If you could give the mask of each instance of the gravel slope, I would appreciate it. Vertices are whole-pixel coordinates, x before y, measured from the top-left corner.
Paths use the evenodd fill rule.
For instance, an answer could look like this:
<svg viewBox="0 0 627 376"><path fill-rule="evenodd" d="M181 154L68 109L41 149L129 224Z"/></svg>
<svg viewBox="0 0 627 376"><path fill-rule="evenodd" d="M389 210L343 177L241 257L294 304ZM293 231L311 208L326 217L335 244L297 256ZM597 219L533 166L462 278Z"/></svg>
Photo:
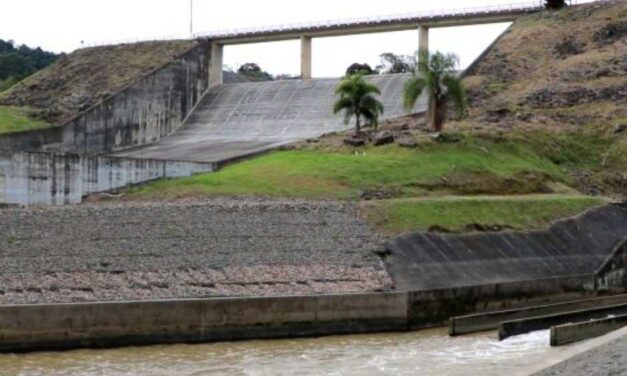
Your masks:
<svg viewBox="0 0 627 376"><path fill-rule="evenodd" d="M391 281L377 253L382 249L382 240L356 217L354 205L334 202L214 200L210 202L200 202L78 206L54 208L0 209L0 304L93 301L192 297L300 294L384 290L391 288Z"/></svg>

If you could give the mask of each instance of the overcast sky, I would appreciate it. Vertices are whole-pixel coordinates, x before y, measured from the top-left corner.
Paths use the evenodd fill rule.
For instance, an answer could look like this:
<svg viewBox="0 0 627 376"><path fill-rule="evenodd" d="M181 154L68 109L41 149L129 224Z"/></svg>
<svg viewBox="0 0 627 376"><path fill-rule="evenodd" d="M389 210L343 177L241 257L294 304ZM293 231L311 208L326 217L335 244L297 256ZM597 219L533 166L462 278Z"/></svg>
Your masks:
<svg viewBox="0 0 627 376"><path fill-rule="evenodd" d="M17 42L58 52L68 52L81 47L82 40L86 45L130 39L142 39L167 36L188 37L190 26L190 0L1 0L2 18L0 25L0 39L11 39ZM508 3L515 0L317 0L312 1L280 0L194 0L193 24L195 32L247 27L403 13ZM417 31L409 31L366 35L313 39L313 75L317 77L340 76L352 62L365 62L375 66L378 62L378 54L385 52L412 54L417 48ZM283 73L299 74L299 41L287 41L252 45L229 46L225 47L225 65L236 66L248 62L256 62L273 74ZM434 29L430 31L430 49L457 53L463 66L467 65L509 25L507 24L488 25Z"/></svg>

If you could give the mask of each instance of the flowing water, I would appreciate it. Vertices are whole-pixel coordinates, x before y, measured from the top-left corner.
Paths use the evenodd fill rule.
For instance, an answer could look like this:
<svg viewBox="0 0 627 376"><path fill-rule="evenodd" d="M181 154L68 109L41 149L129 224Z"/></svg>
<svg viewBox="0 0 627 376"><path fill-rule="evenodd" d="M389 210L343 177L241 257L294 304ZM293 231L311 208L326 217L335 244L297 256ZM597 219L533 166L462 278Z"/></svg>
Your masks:
<svg viewBox="0 0 627 376"><path fill-rule="evenodd" d="M533 362L539 361L566 349L549 347L549 331L537 332L499 342L495 332L452 338L448 337L445 328L408 333L341 336L307 339L252 341L214 344L137 347L107 350L82 350L56 353L52 352L17 355L10 354L0 355L0 376L22 375L71 376L96 375L189 376L212 375L409 375L459 376L478 375L486 376L507 375L524 368Z"/></svg>

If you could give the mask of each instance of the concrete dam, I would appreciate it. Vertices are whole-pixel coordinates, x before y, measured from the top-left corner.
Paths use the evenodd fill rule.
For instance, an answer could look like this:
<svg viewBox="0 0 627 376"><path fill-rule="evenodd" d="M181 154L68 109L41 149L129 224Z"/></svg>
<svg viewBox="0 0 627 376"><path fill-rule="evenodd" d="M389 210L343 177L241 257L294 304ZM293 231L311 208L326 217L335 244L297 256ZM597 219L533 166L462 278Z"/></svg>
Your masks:
<svg viewBox="0 0 627 376"><path fill-rule="evenodd" d="M0 136L0 203L21 204L77 204L88 194L113 190L151 180L167 177L181 177L203 172L213 172L224 162L271 150L280 146L331 132L351 129L343 122L343 115L331 113L338 79L291 80L247 83L227 83L206 90L202 96L197 93L205 86L196 82L206 81L206 70L195 75L184 69L189 63L184 58L172 64L183 65L175 69L167 67L145 78L87 111L66 125L60 127ZM385 107L383 119L401 116L406 113L402 107L402 91L409 74L371 76L367 79L381 89L380 99ZM421 98L412 112L423 112L426 108L426 98ZM200 63L192 59L193 65L197 70ZM191 51L192 57L199 55L198 51Z"/></svg>

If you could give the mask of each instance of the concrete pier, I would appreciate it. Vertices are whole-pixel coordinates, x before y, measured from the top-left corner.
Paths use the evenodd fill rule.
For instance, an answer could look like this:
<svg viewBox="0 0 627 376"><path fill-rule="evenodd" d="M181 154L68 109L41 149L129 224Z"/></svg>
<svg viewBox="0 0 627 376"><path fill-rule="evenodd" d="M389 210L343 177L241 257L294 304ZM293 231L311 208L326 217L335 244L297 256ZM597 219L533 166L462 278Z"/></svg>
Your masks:
<svg viewBox="0 0 627 376"><path fill-rule="evenodd" d="M211 45L210 65L209 72L209 86L210 88L224 84L223 83L223 45L214 41Z"/></svg>
<svg viewBox="0 0 627 376"><path fill-rule="evenodd" d="M301 39L301 78L304 80L308 80L312 78L312 37L302 36Z"/></svg>
<svg viewBox="0 0 627 376"><path fill-rule="evenodd" d="M426 27L422 25L418 27L419 41L418 45L419 59L420 59L425 55L429 53L429 28Z"/></svg>

